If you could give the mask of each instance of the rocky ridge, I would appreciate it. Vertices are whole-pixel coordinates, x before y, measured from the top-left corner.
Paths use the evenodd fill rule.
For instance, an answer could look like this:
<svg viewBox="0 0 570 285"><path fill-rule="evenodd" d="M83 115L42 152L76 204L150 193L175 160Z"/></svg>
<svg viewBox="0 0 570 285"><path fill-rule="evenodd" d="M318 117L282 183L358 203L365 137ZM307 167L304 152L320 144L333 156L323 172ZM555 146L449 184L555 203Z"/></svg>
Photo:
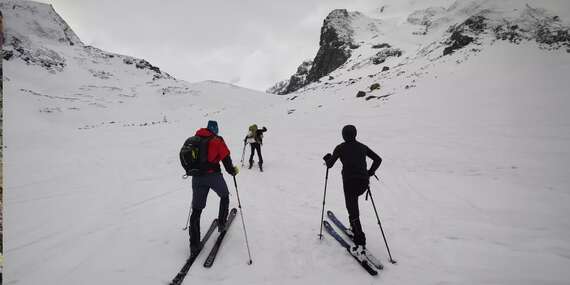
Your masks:
<svg viewBox="0 0 570 285"><path fill-rule="evenodd" d="M69 25L60 17L51 5L27 1L8 1L0 3L0 9L4 11L7 24L5 28L5 42L2 52L2 58L7 61L20 60L29 65L35 65L51 73L63 72L69 64L81 64L89 62L97 63L102 69L92 72L93 76L103 79L111 78L113 72L104 69L115 61L122 62L127 66L143 71L150 75L152 80L161 79L173 79L170 75L162 71L145 60L104 51L92 46L85 45L73 31Z"/></svg>
<svg viewBox="0 0 570 285"><path fill-rule="evenodd" d="M410 74L422 74L427 66L460 51L458 63L499 41L505 41L516 45L523 42L536 43L538 48L548 50L565 50L570 53L570 39L568 19L563 19L554 12L541 7L537 4L516 3L512 2L499 3L474 0L458 0L448 7L434 6L414 11L406 16L404 24L385 21L379 13L376 18L371 18L359 12L349 12L345 10L334 10L326 18L321 29L320 48L316 55L311 69L305 80L283 81L271 88L267 92L282 95L294 92L301 93L311 90L336 88L352 85L359 82L366 86L393 78L394 73L399 76L406 72ZM402 90L415 87L416 75L409 83L401 86ZM410 31L405 37L393 31ZM408 71L407 66L413 69Z"/></svg>

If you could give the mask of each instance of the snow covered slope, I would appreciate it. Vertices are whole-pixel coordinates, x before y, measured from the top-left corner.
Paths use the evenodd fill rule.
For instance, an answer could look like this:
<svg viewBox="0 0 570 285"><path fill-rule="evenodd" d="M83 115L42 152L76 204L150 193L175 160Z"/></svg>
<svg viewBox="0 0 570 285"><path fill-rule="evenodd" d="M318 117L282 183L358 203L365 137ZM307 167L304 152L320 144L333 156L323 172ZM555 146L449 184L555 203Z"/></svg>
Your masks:
<svg viewBox="0 0 570 285"><path fill-rule="evenodd" d="M123 60L129 58L82 46L58 21L48 6L31 2L0 2L9 37L21 38L22 53L12 44L5 49L13 51L10 59L4 61L5 121L5 284L166 284L179 270L188 254L188 233L182 232L190 200L190 181L182 180L177 151L185 139L210 119L216 119L238 165L245 133L250 123L268 127L263 146L265 172L243 169L237 177L254 263L249 267L239 219L231 228L212 269L202 268L203 256L193 265L184 284L492 284L566 284L570 277L570 223L568 219L570 199L570 127L568 123L570 58L564 48L548 50L534 40L521 40L517 45L489 34L478 35L481 46L474 43L443 57L445 47L434 28L425 35L413 35L423 28L406 21L415 11L436 6L448 7L449 1L403 1L373 11L387 15L376 28L387 34L377 41L403 50L401 57L390 57L381 65L365 62L349 71L358 62L354 55L362 50L361 60L378 52L366 42L352 50L351 63L332 73L334 85L316 82L286 96L273 96L219 82L186 83L149 68L137 68ZM329 237L317 239L325 173L321 157L341 141L340 130L347 122L358 126L358 137L385 159L378 172L382 182L370 181L396 265L389 265L370 202L361 200L361 217L370 250L387 264L376 279L369 276ZM339 165L330 172L326 206L346 222ZM216 216L218 199L212 193L202 219L203 226ZM443 17L437 21L462 22L455 18L446 21L438 8L423 14ZM370 70L389 64L389 70L369 78ZM359 13L358 20L376 22L377 15ZM28 26L53 30L33 36ZM401 29L384 28L390 22L402 24ZM358 90L368 91L364 98L355 97ZM466 9L447 10L445 17ZM230 176L226 176L231 192L235 193ZM235 195L230 196L232 207L237 205ZM65 64L44 66L43 61ZM419 37L417 46L407 40ZM369 91L374 82L381 88ZM26 54L38 56L25 61Z"/></svg>
<svg viewBox="0 0 570 285"><path fill-rule="evenodd" d="M286 94L300 90L297 93L318 89L343 89L347 87L366 89L374 83L382 85L393 78L406 72L420 74L431 65L446 60L446 56L454 52L459 52L466 58L494 45L498 41L506 41L516 45L533 41L538 44L537 48L570 52L570 5L561 1L483 1L479 0L435 1L383 1L384 5L365 14L341 9L332 11L324 21L321 29L320 48L312 61L304 61L295 75L288 80L282 81L267 90L271 93ZM388 91L395 92L407 87L405 85ZM309 70L305 77L300 77L303 70Z"/></svg>

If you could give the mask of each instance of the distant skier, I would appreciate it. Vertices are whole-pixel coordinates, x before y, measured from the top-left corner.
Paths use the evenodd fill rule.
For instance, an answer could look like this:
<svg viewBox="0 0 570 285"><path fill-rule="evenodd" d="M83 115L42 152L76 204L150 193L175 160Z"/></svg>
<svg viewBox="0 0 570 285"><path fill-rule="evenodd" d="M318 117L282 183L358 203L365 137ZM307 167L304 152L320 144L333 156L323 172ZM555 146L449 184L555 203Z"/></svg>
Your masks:
<svg viewBox="0 0 570 285"><path fill-rule="evenodd" d="M218 136L218 125L216 121L209 120L206 128L202 128L196 131L195 136L188 139L183 148L193 140L199 142L195 143L196 150L188 160L196 159L193 166L191 161L186 164L181 151L181 157L182 163L188 175L192 175L192 213L190 217L190 246L192 254L197 254L200 250L200 218L202 211L205 207L209 190L212 189L220 198L220 202L218 216L218 227L219 231L225 230L225 225L227 220L229 204L229 193L227 185L222 175L219 163L221 160L225 169L230 175L234 176L238 174L239 170L232 162L229 150L222 137Z"/></svg>
<svg viewBox="0 0 570 285"><path fill-rule="evenodd" d="M261 152L261 148L263 141L263 133L267 131L267 129L264 125L260 130L256 124L254 124L249 127L248 133L244 139L244 143L250 143L251 152L249 160L249 169L252 169L253 163L254 151L257 151L258 159L258 164L261 172L263 169L263 160Z"/></svg>
<svg viewBox="0 0 570 285"><path fill-rule="evenodd" d="M343 185L346 207L348 211L350 226L354 236L353 240L356 246L350 249L352 254L359 257L367 253L365 248L366 242L365 236L359 218L359 213L358 198L369 189L369 177L374 175L383 160L380 157L365 145L356 140L357 131L355 126L351 125L345 125L342 130L342 136L345 142L338 145L334 150L333 154L327 153L323 158L328 168L331 168L339 158L343 164L342 173ZM367 171L366 157L372 158L373 162L371 166Z"/></svg>

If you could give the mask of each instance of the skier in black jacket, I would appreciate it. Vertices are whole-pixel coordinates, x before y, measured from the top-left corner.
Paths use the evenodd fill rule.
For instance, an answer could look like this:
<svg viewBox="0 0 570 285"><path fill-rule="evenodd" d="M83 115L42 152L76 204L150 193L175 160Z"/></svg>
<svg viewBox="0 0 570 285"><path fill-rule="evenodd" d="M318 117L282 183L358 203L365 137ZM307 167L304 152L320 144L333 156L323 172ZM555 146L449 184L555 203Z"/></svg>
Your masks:
<svg viewBox="0 0 570 285"><path fill-rule="evenodd" d="M348 211L351 229L354 235L355 248L351 248L351 252L355 255L360 255L366 253L365 245L366 241L359 218L359 213L358 198L369 189L369 177L374 175L383 160L375 153L365 145L356 140L357 131L355 126L351 125L345 125L342 130L342 135L345 142L338 145L334 150L332 155L329 153L323 157L328 168L331 168L339 158L343 164L342 173L343 185L346 207ZM369 170L367 168L366 157L372 158L373 162Z"/></svg>

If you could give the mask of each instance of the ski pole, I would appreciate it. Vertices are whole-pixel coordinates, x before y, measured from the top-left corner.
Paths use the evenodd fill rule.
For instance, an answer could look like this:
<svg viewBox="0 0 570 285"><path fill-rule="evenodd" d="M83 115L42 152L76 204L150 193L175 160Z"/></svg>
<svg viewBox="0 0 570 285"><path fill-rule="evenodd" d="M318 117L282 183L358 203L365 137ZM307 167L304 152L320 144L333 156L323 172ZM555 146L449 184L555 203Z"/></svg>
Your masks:
<svg viewBox="0 0 570 285"><path fill-rule="evenodd" d="M242 152L241 161L241 165L243 168L244 164L244 162L245 152L246 146L247 144L245 140L244 142L244 146Z"/></svg>
<svg viewBox="0 0 570 285"><path fill-rule="evenodd" d="M188 216L186 224L184 228L183 227L183 231L186 231L188 229L190 221L191 211L192 208L190 207L188 212Z"/></svg>
<svg viewBox="0 0 570 285"><path fill-rule="evenodd" d="M379 226L385 243L387 249L388 255L389 253L390 262L393 264L397 263L392 257L390 251L385 234L382 227L378 212L375 205L370 189L370 187L368 187L368 191L367 196L369 196L371 200L375 213L377 220ZM375 175L374 175L377 180L379 181L378 177Z"/></svg>
<svg viewBox="0 0 570 285"><path fill-rule="evenodd" d="M322 239L322 233L324 214L325 203L326 197L326 193L328 178L329 169L328 166L326 170L325 181L324 192L323 201L322 206L323 204L322 211L320 224L320 228L319 239Z"/></svg>
<svg viewBox="0 0 570 285"><path fill-rule="evenodd" d="M245 239L247 249L249 258L248 265L250 265L252 264L252 260L251 256L250 249L247 236L247 233L244 220L241 204L239 196L238 188L236 179L234 174L233 178L236 192L236 194L238 202L238 207L240 211L240 215L241 217L242 223Z"/></svg>
<svg viewBox="0 0 570 285"><path fill-rule="evenodd" d="M190 221L190 217L192 208L191 205L188 212L188 216L186 224L184 228L183 227L183 231L187 230L189 226ZM182 179L187 179L189 176L186 174L185 173L182 177Z"/></svg>

